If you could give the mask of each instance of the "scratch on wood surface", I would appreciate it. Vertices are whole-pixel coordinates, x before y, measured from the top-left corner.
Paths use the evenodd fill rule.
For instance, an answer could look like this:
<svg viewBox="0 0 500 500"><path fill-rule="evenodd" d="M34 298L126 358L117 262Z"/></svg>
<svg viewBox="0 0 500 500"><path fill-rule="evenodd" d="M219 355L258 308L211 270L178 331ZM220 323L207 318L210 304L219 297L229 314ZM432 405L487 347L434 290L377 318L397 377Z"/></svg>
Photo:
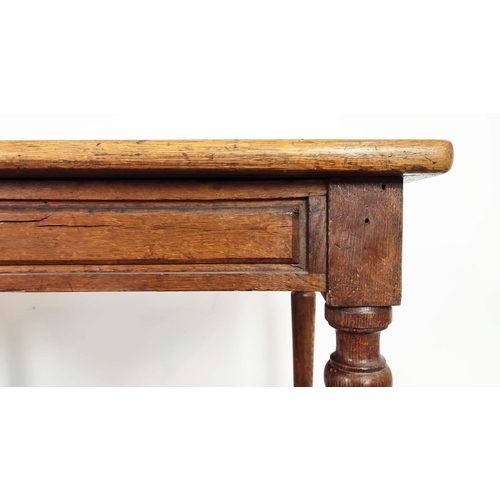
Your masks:
<svg viewBox="0 0 500 500"><path fill-rule="evenodd" d="M39 219L34 219L14 220L0 220L0 223L31 223L42 222L50 218L52 216L50 215L49 215Z"/></svg>

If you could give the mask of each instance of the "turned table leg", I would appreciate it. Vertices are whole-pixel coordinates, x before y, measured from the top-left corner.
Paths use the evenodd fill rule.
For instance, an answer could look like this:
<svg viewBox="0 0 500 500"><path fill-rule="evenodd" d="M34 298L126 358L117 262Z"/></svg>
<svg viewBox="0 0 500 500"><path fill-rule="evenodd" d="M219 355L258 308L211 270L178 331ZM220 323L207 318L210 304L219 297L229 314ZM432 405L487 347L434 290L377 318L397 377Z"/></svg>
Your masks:
<svg viewBox="0 0 500 500"><path fill-rule="evenodd" d="M293 353L294 387L311 387L313 382L314 337L315 307L315 292L297 292L291 294L292 327L293 343Z"/></svg>
<svg viewBox="0 0 500 500"><path fill-rule="evenodd" d="M325 367L324 381L327 386L392 386L392 375L379 351L380 332L392 322L392 306L401 303L402 219L403 185L402 179L388 177L374 179L338 179L330 184L328 198L328 282L325 313L327 321L338 332L336 349Z"/></svg>
<svg viewBox="0 0 500 500"><path fill-rule="evenodd" d="M385 330L392 320L392 307L361 307L343 308L325 306L325 312L326 318L330 325L335 328L337 337L336 350L331 356L325 367L324 376L325 385L330 387L367 386L392 386L392 374L379 350L380 331Z"/></svg>

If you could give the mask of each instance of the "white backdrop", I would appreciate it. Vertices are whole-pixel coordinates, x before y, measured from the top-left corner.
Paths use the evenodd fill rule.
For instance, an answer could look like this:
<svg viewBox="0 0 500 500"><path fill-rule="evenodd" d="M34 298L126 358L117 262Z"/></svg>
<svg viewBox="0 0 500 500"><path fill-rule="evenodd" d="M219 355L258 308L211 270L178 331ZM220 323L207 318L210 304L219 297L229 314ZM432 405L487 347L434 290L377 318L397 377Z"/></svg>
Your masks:
<svg viewBox="0 0 500 500"><path fill-rule="evenodd" d="M454 385L500 386L499 348L500 344L498 238L499 221L497 144L500 138L500 117L491 115L406 114L426 112L500 113L499 31L494 2L338 2L327 0L292 1L94 1L26 0L0 3L0 139L277 138L441 138L454 142L456 163L447 175L405 185L403 304L394 309L394 322L382 336L382 351L392 369L395 386L452 386L446 389L396 389L391 391L251 389L4 389L0 401L0 497L9 499L191 498L216 492L217 498L319 498L332 491L353 498L406 498L475 497L488 500L500 497L494 457L500 448L498 389L453 389ZM107 294L0 294L0 386L170 386L179 385L290 386L292 382L289 297L286 293L111 293ZM323 366L334 347L334 333L326 324L318 295L315 386L321 387ZM164 114L104 115L115 112Z"/></svg>
<svg viewBox="0 0 500 500"><path fill-rule="evenodd" d="M493 146L500 138L500 115L462 114L183 114L0 114L0 139L239 139L273 138L448 139L455 145L455 160L451 171L443 176L405 184L404 199L403 303L394 309L394 322L382 335L382 351L393 371L395 386L500 386L500 374L496 354L500 349L500 321L496 310L500 297L500 275L498 237L500 216L498 159L493 157ZM0 386L287 386L292 384L290 299L287 292L143 293L73 293L21 294L7 293L0 295ZM323 299L317 295L315 386L323 387L322 374L324 365L335 346L334 333L323 318Z"/></svg>

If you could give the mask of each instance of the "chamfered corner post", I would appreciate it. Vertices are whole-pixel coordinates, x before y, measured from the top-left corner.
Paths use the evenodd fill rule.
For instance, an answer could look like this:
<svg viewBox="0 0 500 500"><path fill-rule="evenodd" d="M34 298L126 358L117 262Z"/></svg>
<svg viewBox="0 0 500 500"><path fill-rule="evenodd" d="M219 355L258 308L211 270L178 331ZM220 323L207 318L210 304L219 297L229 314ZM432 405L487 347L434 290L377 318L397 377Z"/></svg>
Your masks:
<svg viewBox="0 0 500 500"><path fill-rule="evenodd" d="M313 383L314 340L315 324L315 292L294 291L291 295L292 328L293 348L293 361L294 387L312 387Z"/></svg>
<svg viewBox="0 0 500 500"><path fill-rule="evenodd" d="M328 322L336 331L336 349L325 366L324 379L326 386L392 386L392 375L379 348L380 332L386 329L392 320L392 306L401 303L402 223L403 183L401 176L384 178L347 178L331 180L329 184L328 201L328 290L326 296L325 315Z"/></svg>

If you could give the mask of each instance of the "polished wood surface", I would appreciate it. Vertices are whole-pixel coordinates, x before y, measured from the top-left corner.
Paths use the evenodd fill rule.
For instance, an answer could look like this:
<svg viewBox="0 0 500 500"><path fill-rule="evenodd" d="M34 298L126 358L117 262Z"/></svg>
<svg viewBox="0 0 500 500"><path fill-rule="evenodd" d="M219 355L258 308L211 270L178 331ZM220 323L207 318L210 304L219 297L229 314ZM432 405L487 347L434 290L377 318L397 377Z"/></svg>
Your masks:
<svg viewBox="0 0 500 500"><path fill-rule="evenodd" d="M292 292L292 333L295 386L312 386L313 364L315 292L321 292L326 299L325 317L336 332L336 349L325 367L324 378L326 386L392 386L392 375L379 351L380 332L391 323L393 305L400 304L401 292L403 181L444 173L452 166L453 148L449 141L395 140L140 141L0 141L0 291L54 292L59 291L158 291L279 290Z"/></svg>
<svg viewBox="0 0 500 500"><path fill-rule="evenodd" d="M96 141L0 141L0 176L7 178L39 177L105 177L128 176L144 177L153 176L193 177L208 176L243 177L247 176L312 177L327 177L335 175L433 175L445 172L451 167L453 156L453 146L447 141L433 140L211 140L189 141Z"/></svg>

